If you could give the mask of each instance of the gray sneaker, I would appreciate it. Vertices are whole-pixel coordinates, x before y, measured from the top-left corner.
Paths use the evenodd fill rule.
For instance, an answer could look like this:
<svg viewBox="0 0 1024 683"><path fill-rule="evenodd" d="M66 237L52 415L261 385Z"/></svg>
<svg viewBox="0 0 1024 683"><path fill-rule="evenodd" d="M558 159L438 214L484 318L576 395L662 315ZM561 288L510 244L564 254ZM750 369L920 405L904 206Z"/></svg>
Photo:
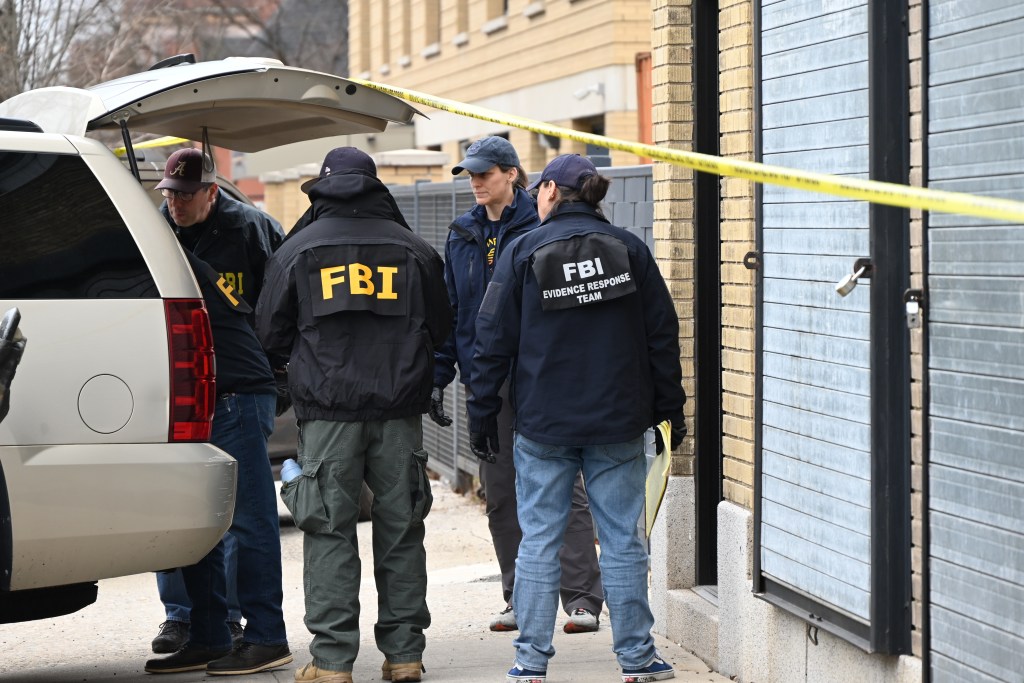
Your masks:
<svg viewBox="0 0 1024 683"><path fill-rule="evenodd" d="M599 619L597 615L587 609L581 608L577 608L570 614L569 619L563 627L563 631L570 634L577 633L593 632L599 630Z"/></svg>
<svg viewBox="0 0 1024 683"><path fill-rule="evenodd" d="M496 615L490 623L489 630L496 632L505 632L518 630L518 626L514 609L510 602L506 608Z"/></svg>

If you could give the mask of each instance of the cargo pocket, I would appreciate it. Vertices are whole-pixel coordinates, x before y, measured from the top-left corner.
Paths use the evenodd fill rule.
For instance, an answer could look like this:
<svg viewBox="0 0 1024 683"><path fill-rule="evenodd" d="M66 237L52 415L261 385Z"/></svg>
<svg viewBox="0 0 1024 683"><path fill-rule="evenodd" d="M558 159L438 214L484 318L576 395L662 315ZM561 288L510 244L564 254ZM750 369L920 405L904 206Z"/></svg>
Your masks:
<svg viewBox="0 0 1024 683"><path fill-rule="evenodd" d="M322 460L302 463L302 474L282 485L281 496L285 505L290 512L297 527L304 532L313 533L321 533L329 530L329 522L318 479L318 475L322 465Z"/></svg>
<svg viewBox="0 0 1024 683"><path fill-rule="evenodd" d="M433 499L426 467L428 456L426 450L420 449L413 451L413 465L411 469L411 476L410 489L412 496L412 518L414 523L422 523L427 516L431 508Z"/></svg>

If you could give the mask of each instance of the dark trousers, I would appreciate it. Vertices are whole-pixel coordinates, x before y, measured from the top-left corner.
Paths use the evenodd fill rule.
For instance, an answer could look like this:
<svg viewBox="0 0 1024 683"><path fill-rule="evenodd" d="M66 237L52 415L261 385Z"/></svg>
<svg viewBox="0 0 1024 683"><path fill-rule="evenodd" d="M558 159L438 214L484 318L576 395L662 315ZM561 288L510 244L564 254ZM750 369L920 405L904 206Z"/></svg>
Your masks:
<svg viewBox="0 0 1024 683"><path fill-rule="evenodd" d="M489 528L501 572L503 597L506 603L511 601L515 579L515 564L522 535L517 513L516 476L513 455L515 413L508 398L508 384L501 388L502 408L498 418L499 442L500 452L495 463L480 462L480 477L486 499L486 510ZM599 615L605 601L595 542L594 527L582 476L578 474L573 492L571 509L563 544L559 556L561 567L560 597L563 608L567 614L581 607Z"/></svg>
<svg viewBox="0 0 1024 683"><path fill-rule="evenodd" d="M276 397L271 394L227 394L218 398L212 428L211 442L239 461L235 510L230 533L237 541L237 593L242 615L246 620L244 642L266 645L286 644L287 640L282 608L283 593L279 524L274 483L267 452L267 439L272 432ZM191 604L190 642L214 650L228 650L231 646L231 637L227 626L228 612L225 575L224 540L197 564L181 570Z"/></svg>

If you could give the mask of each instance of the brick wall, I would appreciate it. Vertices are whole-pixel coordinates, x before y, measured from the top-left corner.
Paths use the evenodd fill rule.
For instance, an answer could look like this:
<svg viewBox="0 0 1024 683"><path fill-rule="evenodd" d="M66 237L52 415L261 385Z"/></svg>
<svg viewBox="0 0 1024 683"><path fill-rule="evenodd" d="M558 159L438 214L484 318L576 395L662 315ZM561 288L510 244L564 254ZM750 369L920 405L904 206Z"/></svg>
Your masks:
<svg viewBox="0 0 1024 683"><path fill-rule="evenodd" d="M750 181L734 178L723 178L721 188L721 234L722 330L723 492L724 498L753 510L755 301L755 272L742 266L743 255L756 248L754 186ZM722 156L754 160L753 132L754 128L753 31L751 0L720 0L720 56L719 95L721 148Z"/></svg>
<svg viewBox="0 0 1024 683"><path fill-rule="evenodd" d="M682 167L658 163L653 168L655 255L674 299L680 324L680 342L684 384L689 399L686 406L687 420L692 422L695 402L694 367L694 250L695 244L693 171ZM653 0L652 64L653 144L688 150L693 149L692 41L692 23L691 0ZM694 446L693 437L689 435L673 456L672 475L693 475Z"/></svg>
<svg viewBox="0 0 1024 683"><path fill-rule="evenodd" d="M440 41L427 34L424 13L430 3L410 2L411 50L404 50L402 2L392 1L351 0L349 7L350 42L349 61L353 75L468 103L503 95L584 72L616 65L634 65L636 54L651 50L651 21L649 0L549 0L509 0L508 13L495 23L487 0L467 0L468 18L466 31L457 23L458 7L462 0L440 0ZM636 141L638 122L634 106L604 113L606 134ZM629 165L641 163L637 156L613 151L613 165ZM530 171L542 169L545 153L529 154Z"/></svg>
<svg viewBox="0 0 1024 683"><path fill-rule="evenodd" d="M922 637L921 631L924 603L922 576L924 567L923 524L922 516L924 503L922 488L924 467L923 450L923 384L925 380L922 327L910 331L911 365L911 449L912 571L912 653L918 657L923 656ZM924 49L922 25L924 9L921 0L909 0L910 107L911 160L910 181L911 186L923 186L923 121L922 102L925 97L922 54ZM920 209L911 209L910 213L911 287L924 289L924 239L925 223Z"/></svg>

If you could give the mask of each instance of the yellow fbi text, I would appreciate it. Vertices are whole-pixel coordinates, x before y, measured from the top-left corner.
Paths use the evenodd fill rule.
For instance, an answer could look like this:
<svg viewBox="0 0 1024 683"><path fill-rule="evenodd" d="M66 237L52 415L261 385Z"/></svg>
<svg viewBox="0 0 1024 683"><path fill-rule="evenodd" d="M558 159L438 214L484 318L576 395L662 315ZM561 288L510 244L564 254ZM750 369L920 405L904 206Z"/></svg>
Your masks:
<svg viewBox="0 0 1024 683"><path fill-rule="evenodd" d="M360 263L351 263L343 265L321 268L320 275L323 299L326 301L334 298L335 288L347 285L347 293L351 295L360 295L374 297L378 299L393 300L399 299L394 287L395 277L399 269L395 266L381 266L373 267Z"/></svg>

